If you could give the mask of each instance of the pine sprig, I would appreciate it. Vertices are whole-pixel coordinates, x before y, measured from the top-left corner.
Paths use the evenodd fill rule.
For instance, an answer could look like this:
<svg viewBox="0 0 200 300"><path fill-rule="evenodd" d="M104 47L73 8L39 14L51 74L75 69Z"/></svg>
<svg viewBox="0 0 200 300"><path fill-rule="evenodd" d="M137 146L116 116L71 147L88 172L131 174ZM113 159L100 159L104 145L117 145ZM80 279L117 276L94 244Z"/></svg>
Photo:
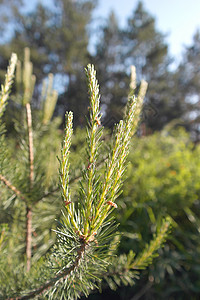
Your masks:
<svg viewBox="0 0 200 300"><path fill-rule="evenodd" d="M2 117L3 113L5 110L5 109L7 102L11 90L12 82L13 84L14 73L17 61L17 56L14 52L11 56L10 63L7 69L7 72L5 76L5 83L1 85L0 100L0 117Z"/></svg>
<svg viewBox="0 0 200 300"><path fill-rule="evenodd" d="M111 208L117 208L117 204L114 202L119 195L122 182L123 175L126 168L126 159L129 152L129 146L131 138L136 131L139 119L143 101L146 91L147 87L147 83L144 81L142 81L138 97L133 96L131 90L126 108L125 119L120 121L117 127L115 138L115 141L110 159L107 164L107 168L105 174L105 180L103 184L103 187L99 202L98 203L95 216L92 225L92 229L96 232L106 217L108 213ZM132 74L132 81L134 81L133 76Z"/></svg>
<svg viewBox="0 0 200 300"><path fill-rule="evenodd" d="M98 157L98 151L100 147L100 141L102 133L102 130L99 128L101 124L101 116L99 104L100 104L99 86L96 77L96 72L93 65L88 65L87 69L85 70L88 82L88 89L90 105L89 109L90 115L89 123L89 127L87 131L88 148L87 149L88 159L88 163L85 174L86 187L85 194L85 216L84 233L85 237L90 235L90 230L89 226L90 220L93 216L93 212L92 205L95 206L95 199L98 194L95 192L98 188L98 181L95 182L97 157Z"/></svg>
<svg viewBox="0 0 200 300"><path fill-rule="evenodd" d="M172 222L172 221L169 216L162 222L161 228L157 230L157 234L155 234L151 242L147 245L143 251L135 260L130 266L131 269L143 269L147 267L148 265L152 263L152 259L158 255L156 252L162 246L166 239L168 235L171 228Z"/></svg>
<svg viewBox="0 0 200 300"><path fill-rule="evenodd" d="M158 257L158 251L163 245L166 239L170 232L172 224L172 220L168 217L163 220L161 226L157 229L157 233L154 236L150 243L146 245L145 249L137 256L132 250L127 254L122 254L119 256L112 258L112 264L110 264L106 273L104 277L105 282L109 285L110 288L116 290L117 286L126 285L132 285L136 282L134 281L139 278L139 271L148 267L152 262L153 258Z"/></svg>
<svg viewBox="0 0 200 300"><path fill-rule="evenodd" d="M62 191L62 195L64 202L66 208L68 213L70 216L70 221L75 231L80 232L80 231L76 222L74 218L74 206L72 202L71 203L71 198L69 188L69 167L70 169L69 156L70 152L71 140L73 132L73 127L72 129L73 123L73 114L74 113L70 112L65 114L66 120L65 135L61 152L60 171L60 182Z"/></svg>
<svg viewBox="0 0 200 300"><path fill-rule="evenodd" d="M52 267L60 274L64 274L59 279L54 287L51 288L50 294L55 297L61 294L63 298L66 292L69 298L76 299L82 293L87 295L88 291L85 287L95 288L97 280L101 280L103 273L108 265L107 259L110 255L110 243L114 235L115 226L112 219L108 220L111 208L116 207L115 201L122 185L122 177L124 173L126 165L125 164L129 149L130 140L136 129L136 122L134 118L138 120L142 105L142 97L129 96L125 119L120 121L116 131L114 144L112 152L107 161L107 167L103 179L97 174L97 162L101 141L102 129L100 121L101 115L99 102L100 98L99 91L99 86L96 77L96 72L93 65L88 65L86 72L88 83L89 100L90 102L89 111L90 117L88 122L87 135L87 162L85 171L83 173L83 178L80 183L80 200L73 202L70 196L69 183L69 157L72 134L72 112L66 114L66 125L64 142L61 153L60 170L60 178L62 193L65 205L65 212L56 232L57 234L58 242L53 255L54 259L51 259ZM84 285L80 284L80 277L84 281ZM64 273L70 268L70 273Z"/></svg>
<svg viewBox="0 0 200 300"><path fill-rule="evenodd" d="M53 81L54 77L53 74L50 73L48 76L48 84L47 86L46 81L43 81L41 96L41 99L44 103L43 108L43 119L42 121L44 125L49 123L53 115L57 101L58 97L58 93L57 91L53 89Z"/></svg>
<svg viewBox="0 0 200 300"><path fill-rule="evenodd" d="M30 61L30 49L26 47L24 50L24 62L22 80L23 78L23 88L24 92L23 97L23 104L25 105L31 101L35 85L36 80L36 76L33 74L33 65Z"/></svg>

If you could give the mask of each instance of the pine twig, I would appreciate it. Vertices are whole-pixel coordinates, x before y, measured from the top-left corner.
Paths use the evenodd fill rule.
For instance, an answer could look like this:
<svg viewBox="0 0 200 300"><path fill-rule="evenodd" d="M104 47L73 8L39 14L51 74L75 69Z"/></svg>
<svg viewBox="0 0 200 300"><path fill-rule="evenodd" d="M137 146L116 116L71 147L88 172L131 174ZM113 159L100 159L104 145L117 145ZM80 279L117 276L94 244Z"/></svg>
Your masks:
<svg viewBox="0 0 200 300"><path fill-rule="evenodd" d="M31 110L30 103L27 103L26 105L27 119L28 130L29 150L29 176L30 188L29 186L30 191L31 191L33 187L34 175L34 161L33 142L32 122ZM32 209L30 205L28 205L26 211L26 247L27 267L27 273L30 269L31 265L31 258L32 252L31 248L32 240Z"/></svg>
<svg viewBox="0 0 200 300"><path fill-rule="evenodd" d="M32 209L28 206L27 205L26 214L26 250L27 266L27 272L31 271L30 270L31 264L31 258L32 252L31 248L32 240Z"/></svg>
<svg viewBox="0 0 200 300"><path fill-rule="evenodd" d="M42 294L43 293L55 284L58 280L62 279L66 279L70 274L70 273L74 271L75 269L79 264L83 256L85 251L86 244L84 241L83 243L77 252L77 257L74 263L71 267L64 269L63 271L53 278L49 280L45 283L43 285L27 294L28 295L22 296L9 298L6 300L24 300L34 298L34 297Z"/></svg>
<svg viewBox="0 0 200 300"><path fill-rule="evenodd" d="M62 190L62 196L65 203L65 206L71 219L71 222L76 231L78 232L80 231L76 221L73 214L72 208L68 204L72 203L71 202L71 198L69 186L69 168L70 166L69 161L69 157L70 151L69 151L71 144L71 140L73 132L73 114L73 112L66 113L66 120L65 137L63 143L63 147L61 151L61 156L62 156L60 164L60 182Z"/></svg>
<svg viewBox="0 0 200 300"><path fill-rule="evenodd" d="M28 131L29 147L29 159L30 171L29 175L30 183L30 189L34 188L33 187L34 175L34 160L33 143L33 138L32 125L32 121L31 110L30 103L28 103L26 104L27 118Z"/></svg>
<svg viewBox="0 0 200 300"><path fill-rule="evenodd" d="M171 227L171 224L172 222L170 217L166 217L165 221L163 221L163 222L156 236L155 234L154 237L152 240L149 245L147 245L143 252L137 257L131 265L130 267L133 269L140 270L138 269L143 269L148 265L151 263L153 256L154 253L160 248L162 243L164 243L164 242Z"/></svg>
<svg viewBox="0 0 200 300"><path fill-rule="evenodd" d="M98 82L96 78L96 72L93 65L88 65L86 70L85 68L88 84L88 91L90 103L90 115L88 133L88 147L87 151L88 155L88 160L89 164L87 168L87 174L86 178L87 184L85 204L85 213L84 236L88 235L88 240L90 237L90 229L89 227L92 204L94 204L94 193L95 177L97 157L97 150L100 145L100 138L102 134L99 129L99 127L101 124L100 101L99 86Z"/></svg>
<svg viewBox="0 0 200 300"><path fill-rule="evenodd" d="M13 81L14 74L15 68L17 61L17 55L14 53L12 53L12 54L5 78L5 84L3 85L1 85L0 98L0 117L1 117L5 109L10 92Z"/></svg>
<svg viewBox="0 0 200 300"><path fill-rule="evenodd" d="M7 180L1 173L0 176L0 180L10 189L17 195L15 196L18 196L23 200L26 202L26 199L18 189L13 185L12 184L9 180Z"/></svg>

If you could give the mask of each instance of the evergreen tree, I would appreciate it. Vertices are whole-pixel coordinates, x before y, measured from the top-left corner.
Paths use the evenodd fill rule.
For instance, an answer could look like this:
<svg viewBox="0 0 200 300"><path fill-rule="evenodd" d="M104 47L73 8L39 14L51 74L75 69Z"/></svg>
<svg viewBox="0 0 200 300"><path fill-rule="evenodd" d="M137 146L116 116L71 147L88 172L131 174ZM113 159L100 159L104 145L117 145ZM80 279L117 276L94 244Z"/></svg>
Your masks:
<svg viewBox="0 0 200 300"><path fill-rule="evenodd" d="M176 92L173 73L170 72L168 67L171 61L168 52L168 48L164 40L164 35L159 32L156 27L155 20L145 9L143 3L139 2L132 16L128 20L128 25L124 33L124 62L126 66L133 64L136 66L137 74L140 79L145 78L149 83L149 89L148 96L146 99L146 104L143 111L144 124L151 130L159 130L170 121L180 116L182 112L180 103L176 97Z"/></svg>
<svg viewBox="0 0 200 300"><path fill-rule="evenodd" d="M0 48L1 58L1 63L0 67L3 72L11 51L15 51L20 59L21 61L23 58L23 52L20 50L26 47L31 47L32 57L33 62L35 67L35 72L37 76L37 80L41 83L41 81L50 71L54 71L52 65L50 49L50 37L52 38L53 31L52 30L52 21L53 15L49 9L45 7L38 3L34 11L26 13L19 13L14 17L15 23L15 28L13 36L11 36L10 40L2 44Z"/></svg>
<svg viewBox="0 0 200 300"><path fill-rule="evenodd" d="M17 111L14 118L15 129L14 133L15 139L13 142L13 137L9 135L9 139L11 142L11 147L18 147L16 151L9 149L7 160L10 161L9 167L12 165L12 171L7 180L7 176L10 169L5 167L2 161L1 181L11 190L15 189L18 198L14 197L7 199L1 203L5 217L11 214L13 218L12 228L19 228L22 237L17 239L13 234L11 239L21 253L26 252L27 262L27 270L29 270L31 257L35 260L32 244L37 248L37 252L36 257L40 257L48 248L53 243L52 235L49 231L48 227L50 222L48 214L38 215L35 220L35 212L43 207L43 197L52 190L55 183L55 179L51 173L48 176L51 166L44 165L44 157L41 150L45 147L48 149L46 153L50 165L55 160L49 154L55 149L55 145L51 144L47 139L49 134L53 134L56 141L58 137L57 128L60 124L59 120L50 123L58 96L56 91L52 89L53 76L49 74L49 83L43 88L41 97L43 108L39 114L37 110L31 109L30 102L32 97L36 79L32 72L32 64L30 61L30 50L26 47L24 63L22 67L19 60L17 65L16 84L17 92L14 98L16 103ZM43 232L37 229L37 220L43 217L47 218L42 227ZM19 165L21 155L23 158L23 165ZM33 130L33 126L37 126L38 134ZM50 243L46 243L44 248L44 239L48 239ZM36 120L32 121L32 115L37 115ZM9 208L5 214L5 207ZM33 232L36 237L31 237ZM41 140L46 144L42 145ZM48 200L52 201L51 196ZM23 238L26 233L26 239ZM18 202L20 198L21 202ZM9 144L6 151L8 150Z"/></svg>
<svg viewBox="0 0 200 300"><path fill-rule="evenodd" d="M75 0L59 0L55 2L55 9L56 7L55 20L53 25L55 30L54 41L55 45L52 45L52 49L55 55L57 55L59 67L58 65L59 71L60 71L69 76L76 75L81 63L83 64L87 62L88 51L87 50L89 36L88 38L87 27L90 22L91 18L91 13L95 6L95 1L83 0L85 1Z"/></svg>
<svg viewBox="0 0 200 300"><path fill-rule="evenodd" d="M39 3L34 10L28 13L24 13L18 14L16 21L17 22L14 34L9 44L5 43L5 47L9 50L7 56L12 49L15 49L19 54L20 58L22 58L20 50L25 47L31 47L33 62L36 68L35 72L38 79L44 78L44 75L49 72L62 73L66 75L71 76L79 66L80 63L84 64L88 53L87 52L88 38L86 28L90 20L91 12L94 6L91 1L80 1L65 0L61 1L56 1L54 6L48 8Z"/></svg>
<svg viewBox="0 0 200 300"><path fill-rule="evenodd" d="M97 66L99 77L100 83L102 87L103 96L102 97L102 104L104 112L104 124L109 127L112 127L120 119L121 119L126 101L126 93L124 92L128 90L128 82L129 82L125 67L122 60L122 53L123 49L122 44L123 43L121 31L119 27L118 20L114 12L111 12L105 25L101 29L101 33L99 41L96 46L96 54L94 58L95 63Z"/></svg>
<svg viewBox="0 0 200 300"><path fill-rule="evenodd" d="M87 90L85 86L85 79L84 72L80 72L81 66L86 65L89 61L88 45L89 41L88 26L90 24L92 12L96 5L96 1L86 1L60 0L55 2L55 6L57 9L54 28L55 28L55 33L54 37L55 45L54 54L57 58L57 72L63 76L63 80L66 82L64 92L59 98L58 104L62 109L63 111L68 110L73 110L75 114L74 125L83 125L87 111L86 106L87 100L86 93L87 95ZM76 88L78 84L79 89Z"/></svg>
<svg viewBox="0 0 200 300"><path fill-rule="evenodd" d="M194 139L199 141L199 126L200 116L199 112L200 94L200 32L198 29L193 37L193 41L192 46L186 47L182 62L180 64L176 74L178 83L178 87L179 91L178 96L184 107L184 113L182 121L186 126L187 129L191 131Z"/></svg>
<svg viewBox="0 0 200 300"><path fill-rule="evenodd" d="M130 67L133 63L136 67L138 79L144 78L150 82L148 96L145 101L142 118L147 129L147 133L155 130L159 130L170 121L181 116L184 111L178 97L176 97L177 87L173 72L169 72L169 65L171 61L168 54L168 48L164 40L164 35L158 31L155 24L155 19L145 9L141 1L139 2L131 17L129 18L126 28L120 29L116 18L112 12L107 23L103 29L102 39L97 46L96 61L100 75L100 82L105 81L104 90L105 88L109 99L105 99L108 118L113 118L114 122L120 117L119 113L125 105L124 91L128 89L128 76Z"/></svg>
<svg viewBox="0 0 200 300"><path fill-rule="evenodd" d="M63 113L67 109L77 109L76 118L77 123L81 123L83 119L87 100L85 96L86 92L84 88L82 92L78 91L75 87L78 81L80 86L85 86L84 74L79 72L82 65L87 65L89 56L87 48L89 39L88 32L88 25L91 19L91 13L95 5L95 1L84 1L62 0L53 2L52 6L47 7L39 3L33 11L26 13L22 12L17 14L15 20L15 30L11 39L0 46L0 66L2 79L4 75L8 59L10 55L11 51L15 51L20 59L24 58L21 49L27 47L31 48L32 58L35 68L35 72L37 79L36 88L40 88L42 80L47 76L49 72L54 73L58 83L58 87L63 93L59 99L58 103L60 107L58 111ZM35 90L36 95L35 99L38 99L38 90Z"/></svg>
<svg viewBox="0 0 200 300"><path fill-rule="evenodd" d="M6 35L8 32L8 25L13 24L15 23L16 17L19 12L19 7L22 7L24 3L23 4L23 0L0 0L0 17L1 21L0 28L1 36L0 34L1 39L6 39ZM1 43L3 41L1 40L0 40Z"/></svg>

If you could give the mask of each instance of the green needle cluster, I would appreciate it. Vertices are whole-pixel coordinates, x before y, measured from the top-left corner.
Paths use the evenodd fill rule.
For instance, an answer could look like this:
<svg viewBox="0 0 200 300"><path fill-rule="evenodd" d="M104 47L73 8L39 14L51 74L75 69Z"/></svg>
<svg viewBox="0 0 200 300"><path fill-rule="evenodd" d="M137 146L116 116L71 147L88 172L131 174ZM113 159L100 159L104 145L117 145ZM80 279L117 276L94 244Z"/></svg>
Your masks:
<svg viewBox="0 0 200 300"><path fill-rule="evenodd" d="M78 207L80 218L76 223L75 218L74 204L72 204L69 193L69 147L71 143L72 127L72 112L66 114L66 127L64 143L62 151L61 174L62 189L63 197L67 211L69 214L74 228L83 239L87 242L94 239L94 235L101 230L103 223L111 212L113 208L117 208L116 200L119 194L122 183L122 179L126 168L126 159L129 152L129 145L131 138L136 131L142 106L143 99L148 85L144 82L142 83L138 98L134 95L130 95L128 101L124 120L121 120L116 127L116 132L114 136L112 152L108 154L108 158L106 161L106 169L104 175L101 177L97 166L102 140L103 127L101 125L100 98L98 82L96 78L96 72L93 65L87 65L86 73L88 84L88 91L90 104L89 107L89 117L87 131L87 158L86 167L83 173L83 178L80 184L80 197L81 209Z"/></svg>

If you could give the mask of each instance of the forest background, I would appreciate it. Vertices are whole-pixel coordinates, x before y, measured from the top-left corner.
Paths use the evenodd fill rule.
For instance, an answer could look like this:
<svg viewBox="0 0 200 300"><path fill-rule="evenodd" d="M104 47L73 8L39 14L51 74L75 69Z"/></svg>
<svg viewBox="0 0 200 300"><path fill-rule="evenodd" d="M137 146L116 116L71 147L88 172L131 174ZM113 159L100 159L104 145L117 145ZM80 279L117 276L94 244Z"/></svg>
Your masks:
<svg viewBox="0 0 200 300"><path fill-rule="evenodd" d="M165 35L157 28L155 19L146 9L142 2L139 2L130 14L125 26L121 27L115 14L111 12L109 16L95 32L91 32L92 14L97 4L96 1L57 0L52 7L44 6L41 0L30 12L23 10L23 1L18 0L8 1L0 0L1 36L11 25L13 29L12 34L2 40L0 46L0 81L3 82L11 52L16 52L20 60L24 60L24 47L30 48L33 71L37 79L32 104L35 110L40 109L42 81L47 78L49 73L54 73L54 84L58 91L58 99L54 115L55 120L61 119L55 142L59 140L60 128L62 131L65 111L73 111L77 137L74 147L79 150L83 142L81 130L85 125L85 115L87 115L88 100L83 67L92 62L96 67L100 86L103 120L103 125L109 130L121 119L129 90L130 66L135 64L138 82L144 78L149 84L144 104L140 125L130 153L130 161L122 194L119 199L121 212L117 216L123 236L119 252L127 251L131 248L138 252L155 232L155 224L164 216L173 217L174 229L156 261L142 276L135 286L128 288L121 288L115 293L107 290L103 298L113 295L113 299L161 299L198 299L200 292L200 248L199 233L200 229L199 198L200 185L199 180L200 164L199 160L200 118L199 108L200 98L200 31L194 32L192 44L186 47L176 68L171 68L174 59L169 53ZM18 115L19 105L11 99L4 119L9 137L15 136L15 130L11 120ZM92 52L88 51L91 34L99 37ZM48 171L50 177L55 171L57 166L54 159ZM58 145L54 147L55 158ZM98 299L97 294L90 298Z"/></svg>

